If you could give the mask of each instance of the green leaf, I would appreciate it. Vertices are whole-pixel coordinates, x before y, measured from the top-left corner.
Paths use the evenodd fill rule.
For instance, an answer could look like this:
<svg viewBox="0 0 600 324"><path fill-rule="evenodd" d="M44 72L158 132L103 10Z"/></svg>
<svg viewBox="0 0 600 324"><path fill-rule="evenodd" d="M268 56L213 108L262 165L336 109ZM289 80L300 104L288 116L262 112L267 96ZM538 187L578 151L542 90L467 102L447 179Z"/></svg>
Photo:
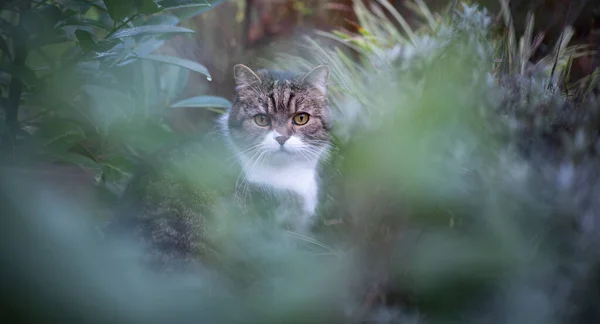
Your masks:
<svg viewBox="0 0 600 324"><path fill-rule="evenodd" d="M158 15L154 15L145 20L142 25L148 26L153 25L168 25L175 26L179 24L180 20L177 16L170 14L162 14Z"/></svg>
<svg viewBox="0 0 600 324"><path fill-rule="evenodd" d="M12 55L7 43L5 39L0 34L0 51L2 51L11 61L12 59Z"/></svg>
<svg viewBox="0 0 600 324"><path fill-rule="evenodd" d="M62 26L62 27L71 26L79 27L80 26L85 26L87 27L99 29L107 31L111 30L111 27L101 22L100 20L87 19L67 18Z"/></svg>
<svg viewBox="0 0 600 324"><path fill-rule="evenodd" d="M167 25L152 25L150 26L142 26L124 29L121 30L113 34L110 38L111 39L129 37L143 35L153 34L192 33L196 32L192 30L187 28Z"/></svg>
<svg viewBox="0 0 600 324"><path fill-rule="evenodd" d="M202 14L225 2L225 0L213 0L209 2L210 6L199 6L195 9L183 9L177 10L177 8L172 8L176 10L175 14L182 20L187 20Z"/></svg>
<svg viewBox="0 0 600 324"><path fill-rule="evenodd" d="M29 86L33 86L38 83L38 79L35 73L30 69L24 66L17 66L10 64L7 64L0 66L0 71L6 72L12 76L17 78L25 84Z"/></svg>
<svg viewBox="0 0 600 324"><path fill-rule="evenodd" d="M63 17L62 13L59 8L53 5L49 5L39 10L26 10L21 14L20 25L29 35L46 34L53 31L53 28Z"/></svg>
<svg viewBox="0 0 600 324"><path fill-rule="evenodd" d="M63 12L56 6L54 5L45 5L40 11L39 9L39 14L44 18L48 25L53 26L55 25L64 18Z"/></svg>
<svg viewBox="0 0 600 324"><path fill-rule="evenodd" d="M38 134L38 137L43 139L44 146L60 152L65 151L77 143L78 143L86 138L85 133L82 128L75 123L67 120L55 119L50 121L48 120L43 125Z"/></svg>
<svg viewBox="0 0 600 324"><path fill-rule="evenodd" d="M87 156L78 153L72 152L61 152L61 154L56 154L55 157L58 161L68 163L79 166L79 167L88 169L92 169L100 171L100 164L96 161Z"/></svg>
<svg viewBox="0 0 600 324"><path fill-rule="evenodd" d="M203 74L207 77L207 80L211 81L212 78L206 67L196 62L176 57L171 56L159 55L145 55L138 58L154 61L173 65L181 67Z"/></svg>
<svg viewBox="0 0 600 324"><path fill-rule="evenodd" d="M94 35L89 32L84 30L75 30L75 35L77 38L81 47L84 51L88 51L95 47L95 41L93 36Z"/></svg>
<svg viewBox="0 0 600 324"><path fill-rule="evenodd" d="M108 178L117 179L129 176L132 174L133 164L131 161L122 156L116 155L110 155L101 161L103 172L103 176L104 180L110 180Z"/></svg>
<svg viewBox="0 0 600 324"><path fill-rule="evenodd" d="M204 0L164 0L158 2L159 5L167 9L177 8L192 7L202 6L206 7L210 7L211 5L208 1Z"/></svg>
<svg viewBox="0 0 600 324"><path fill-rule="evenodd" d="M91 1L79 0L76 0L72 1L65 1L61 2L61 6L70 10L77 13L84 14L92 7L92 3L89 2Z"/></svg>
<svg viewBox="0 0 600 324"><path fill-rule="evenodd" d="M106 133L112 124L133 118L135 114L135 107L134 100L128 92L129 89L112 89L104 85L97 85L87 84L81 87L86 96L89 103L89 120L98 128L100 132Z"/></svg>
<svg viewBox="0 0 600 324"><path fill-rule="evenodd" d="M195 96L197 97L188 98L175 103L170 106L172 108L181 108L185 107L196 108L231 108L231 102L221 97L211 96Z"/></svg>
<svg viewBox="0 0 600 324"><path fill-rule="evenodd" d="M81 25L66 25L59 27L64 31L64 35L70 40L78 40L77 33L79 31L84 31L88 33L93 35L95 31L93 27L89 26Z"/></svg>
<svg viewBox="0 0 600 324"><path fill-rule="evenodd" d="M137 61L136 57L142 56L150 54L158 49L163 45L165 41L158 39L154 37L146 36L148 37L143 37L140 41L136 42L130 50L130 52L126 59L116 65L119 66L124 66L133 62Z"/></svg>
<svg viewBox="0 0 600 324"><path fill-rule="evenodd" d="M137 7L138 13L145 14L147 15L156 13L161 11L163 9L160 7L153 1L155 0L138 0L137 5Z"/></svg>
<svg viewBox="0 0 600 324"><path fill-rule="evenodd" d="M136 0L104 0L104 2L111 18L115 21L120 21L130 16L135 13L136 7Z"/></svg>

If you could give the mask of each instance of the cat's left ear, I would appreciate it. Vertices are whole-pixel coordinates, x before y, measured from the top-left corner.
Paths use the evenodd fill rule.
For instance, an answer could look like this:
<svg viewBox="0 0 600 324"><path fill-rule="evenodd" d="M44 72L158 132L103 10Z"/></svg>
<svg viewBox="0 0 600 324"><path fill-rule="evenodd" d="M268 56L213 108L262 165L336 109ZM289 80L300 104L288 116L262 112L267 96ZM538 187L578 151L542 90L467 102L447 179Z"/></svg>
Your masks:
<svg viewBox="0 0 600 324"><path fill-rule="evenodd" d="M310 71L303 77L302 82L306 82L310 84L315 87L324 94L327 94L327 86L330 73L330 68L326 65L319 65Z"/></svg>
<svg viewBox="0 0 600 324"><path fill-rule="evenodd" d="M247 89L248 88L253 88L253 86L262 82L260 77L251 69L247 66L242 64L238 64L234 66L234 78L236 82L236 88L238 91Z"/></svg>

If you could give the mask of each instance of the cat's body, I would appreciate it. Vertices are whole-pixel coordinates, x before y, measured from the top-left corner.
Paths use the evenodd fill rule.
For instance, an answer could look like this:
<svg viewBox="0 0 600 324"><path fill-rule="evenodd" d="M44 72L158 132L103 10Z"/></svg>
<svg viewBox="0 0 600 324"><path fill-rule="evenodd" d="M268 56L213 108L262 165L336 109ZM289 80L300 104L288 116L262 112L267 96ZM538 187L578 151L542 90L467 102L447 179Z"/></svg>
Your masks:
<svg viewBox="0 0 600 324"><path fill-rule="evenodd" d="M217 131L204 138L188 140L167 149L141 169L128 188L116 227L138 240L148 253L145 260L164 269L208 259L213 253L207 234L207 224L215 217L226 217L221 209L224 204L238 217L260 217L281 226L291 226L292 230L307 232L314 223L319 197L319 166L328 153L331 123L325 89L329 70L325 67L318 67L304 76L262 70L255 73L245 66L237 66L235 70L238 87L233 106L217 123ZM256 121L258 115L264 115L270 122L259 125Z"/></svg>

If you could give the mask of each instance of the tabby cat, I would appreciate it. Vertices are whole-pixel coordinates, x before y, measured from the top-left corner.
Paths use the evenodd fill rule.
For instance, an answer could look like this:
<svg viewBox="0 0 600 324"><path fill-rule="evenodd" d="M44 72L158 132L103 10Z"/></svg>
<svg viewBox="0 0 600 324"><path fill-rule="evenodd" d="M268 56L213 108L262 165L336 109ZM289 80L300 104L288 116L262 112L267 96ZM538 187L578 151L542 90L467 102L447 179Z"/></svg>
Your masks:
<svg viewBox="0 0 600 324"><path fill-rule="evenodd" d="M327 85L330 72L328 66L318 66L305 74L296 74L266 70L253 70L242 64L235 66L236 95L231 108L217 123L218 131L204 138L185 141L156 156L132 181L125 193L123 208L116 223L118 228L134 234L150 252L150 261L169 268L181 261L188 263L210 254L210 246L206 242L207 220L214 215L224 217L221 207L235 205L236 215L270 217L281 226L290 226L295 231L309 231L314 224L319 200L319 165L326 159L331 148L332 117L327 98Z"/></svg>

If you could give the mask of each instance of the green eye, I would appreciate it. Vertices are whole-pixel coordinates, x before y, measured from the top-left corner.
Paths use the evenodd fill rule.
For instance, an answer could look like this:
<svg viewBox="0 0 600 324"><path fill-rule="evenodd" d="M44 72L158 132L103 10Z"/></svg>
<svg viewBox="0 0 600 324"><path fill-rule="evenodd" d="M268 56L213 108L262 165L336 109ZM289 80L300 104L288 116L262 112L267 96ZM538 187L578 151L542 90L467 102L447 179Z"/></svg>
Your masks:
<svg viewBox="0 0 600 324"><path fill-rule="evenodd" d="M268 126L270 124L270 120L266 115L262 114L259 114L254 116L254 120L256 123L258 125L262 127Z"/></svg>
<svg viewBox="0 0 600 324"><path fill-rule="evenodd" d="M305 113L298 113L300 114L296 114L293 118L293 123L297 125L302 125L306 124L309 120L309 114Z"/></svg>

